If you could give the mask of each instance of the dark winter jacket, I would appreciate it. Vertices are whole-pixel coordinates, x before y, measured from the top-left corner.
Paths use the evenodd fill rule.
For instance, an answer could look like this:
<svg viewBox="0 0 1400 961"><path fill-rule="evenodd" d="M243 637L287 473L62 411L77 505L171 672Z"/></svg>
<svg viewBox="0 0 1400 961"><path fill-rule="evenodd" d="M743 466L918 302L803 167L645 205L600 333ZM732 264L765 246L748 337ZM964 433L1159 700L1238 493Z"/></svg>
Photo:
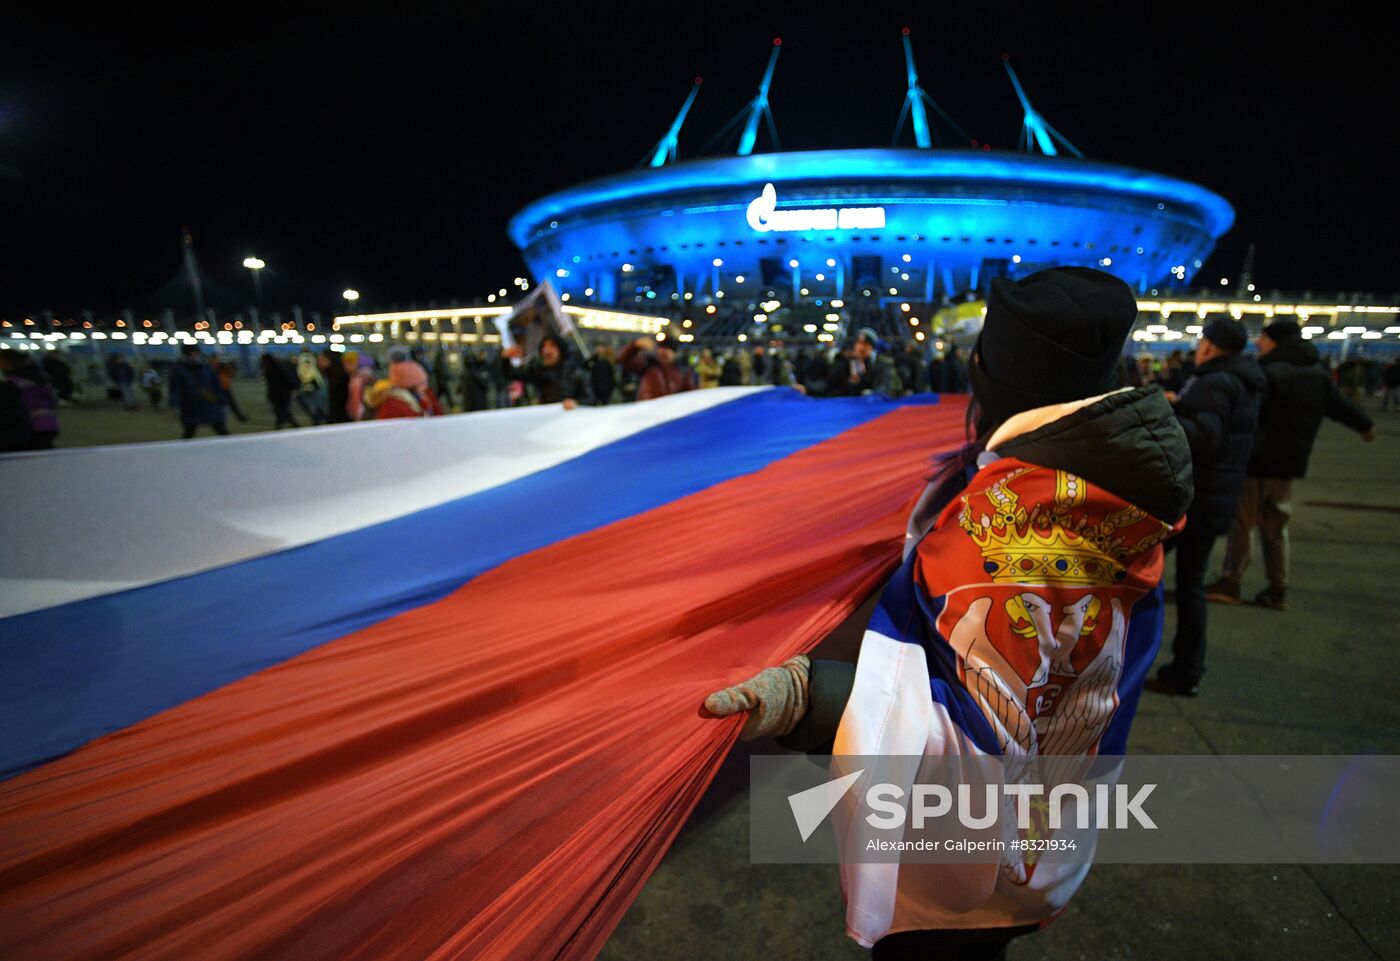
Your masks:
<svg viewBox="0 0 1400 961"><path fill-rule="evenodd" d="M337 353L332 358L330 365L322 371L327 387L327 419L329 423L341 423L350 422L347 411L349 398L349 379L343 367L340 357Z"/></svg>
<svg viewBox="0 0 1400 961"><path fill-rule="evenodd" d="M266 355L262 362L262 371L269 401L276 406L288 404L299 382L297 378L281 361Z"/></svg>
<svg viewBox="0 0 1400 961"><path fill-rule="evenodd" d="M1195 493L1187 515L1193 530L1225 533L1235 515L1257 427L1261 396L1267 379L1254 359L1237 354L1218 356L1200 366L1185 384L1174 409L1191 448Z"/></svg>
<svg viewBox="0 0 1400 961"><path fill-rule="evenodd" d="M1039 466L1069 471L1127 501L1154 517L1172 524L1182 516L1193 497L1192 464L1187 438L1164 395L1154 387L1116 392L1074 412L1001 443L983 458L1008 457ZM813 660L809 682L809 711L791 734L778 740L785 748L819 754L829 754L854 681L855 665L839 661ZM915 512L934 520L976 475L970 473L961 483L940 487L941 502L925 504L922 498Z"/></svg>
<svg viewBox="0 0 1400 961"><path fill-rule="evenodd" d="M1299 338L1290 338L1278 344L1272 352L1260 360L1267 378L1259 425L1248 467L1248 476L1270 478L1299 478L1305 476L1315 438L1323 416L1334 419L1359 432L1369 431L1374 424L1367 415L1343 397L1327 371L1318 363L1319 354L1311 344Z"/></svg>
<svg viewBox="0 0 1400 961"><path fill-rule="evenodd" d="M24 404L18 387L8 381L0 380L0 453L30 450L32 435L29 413Z"/></svg>
<svg viewBox="0 0 1400 961"><path fill-rule="evenodd" d="M587 388L575 365L567 358L562 358L552 366L546 366L538 356L534 356L521 366L515 368L505 356L500 359L500 372L508 379L520 381L533 385L540 404L559 403L566 399L578 401L586 400L588 393Z"/></svg>
<svg viewBox="0 0 1400 961"><path fill-rule="evenodd" d="M903 384L893 359L887 353L881 352L872 355L868 361L861 363L855 357L840 356L832 365L824 396L857 396L873 393L892 399L900 397L903 392ZM852 378L853 369L858 373L853 383Z"/></svg>
<svg viewBox="0 0 1400 961"><path fill-rule="evenodd" d="M694 378L690 371L676 362L666 363L661 360L658 353L643 350L635 342L624 348L618 359L618 365L638 376L640 381L636 400L643 401L671 394L695 389Z"/></svg>
<svg viewBox="0 0 1400 961"><path fill-rule="evenodd" d="M191 359L186 359L171 368L169 406L179 409L182 423L187 425L210 424L223 424L226 419L223 390L217 373L201 358L197 356Z"/></svg>
<svg viewBox="0 0 1400 961"><path fill-rule="evenodd" d="M30 446L35 448L51 446L52 438L59 432L59 424L56 393L38 364L30 362L6 374L6 381L14 386L19 392L22 403L27 410L32 433Z"/></svg>
<svg viewBox="0 0 1400 961"><path fill-rule="evenodd" d="M606 357L596 354L587 364L589 373L590 385L594 404L600 406L610 403L616 383L616 372L612 362Z"/></svg>

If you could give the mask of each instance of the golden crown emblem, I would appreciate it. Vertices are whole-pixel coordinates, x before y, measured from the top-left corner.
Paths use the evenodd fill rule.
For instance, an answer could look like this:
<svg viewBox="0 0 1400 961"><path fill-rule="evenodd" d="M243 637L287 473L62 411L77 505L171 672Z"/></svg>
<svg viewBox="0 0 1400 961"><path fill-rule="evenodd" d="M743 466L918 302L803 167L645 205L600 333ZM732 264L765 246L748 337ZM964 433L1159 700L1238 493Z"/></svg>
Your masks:
<svg viewBox="0 0 1400 961"><path fill-rule="evenodd" d="M1089 489L1084 479L1065 471L1056 470L1053 497L1040 499L1028 508L1021 504L1028 482L1015 483L1030 474L1044 476L1046 468L1024 467L1013 470L985 491L964 496L959 523L977 545L984 559L984 570L993 582L1062 586L1111 586L1126 576L1125 560L1161 541L1171 528L1131 505L1099 518L1084 509ZM1141 536L1129 536L1131 527L1141 530L1143 521L1151 522Z"/></svg>

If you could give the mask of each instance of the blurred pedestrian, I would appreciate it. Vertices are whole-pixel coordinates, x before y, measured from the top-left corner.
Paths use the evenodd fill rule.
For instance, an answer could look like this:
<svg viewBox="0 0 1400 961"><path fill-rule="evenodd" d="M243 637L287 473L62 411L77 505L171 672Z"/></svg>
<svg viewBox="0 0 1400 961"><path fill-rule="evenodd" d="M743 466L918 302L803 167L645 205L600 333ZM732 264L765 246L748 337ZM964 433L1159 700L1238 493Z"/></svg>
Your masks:
<svg viewBox="0 0 1400 961"><path fill-rule="evenodd" d="M461 354L462 368L461 388L462 408L466 411L479 411L489 409L489 375L487 371L487 362L481 352L477 350L464 349Z"/></svg>
<svg viewBox="0 0 1400 961"><path fill-rule="evenodd" d="M108 375L124 407L129 410L134 410L137 406L133 390L134 372L131 366L123 356L114 354L109 358L107 366Z"/></svg>
<svg viewBox="0 0 1400 961"><path fill-rule="evenodd" d="M5 381L17 391L21 403L28 415L28 450L51 449L59 432L59 422L56 393L40 365L19 351L0 347L0 371ZM15 442L23 432L16 427L10 429L11 442Z"/></svg>
<svg viewBox="0 0 1400 961"><path fill-rule="evenodd" d="M1400 358L1390 360L1384 370L1382 376L1382 382L1384 393L1381 410L1388 411L1393 406L1400 412Z"/></svg>
<svg viewBox="0 0 1400 961"><path fill-rule="evenodd" d="M693 373L676 363L676 350L671 340L654 340L650 338L640 338L625 347L618 359L619 365L639 377L637 400L644 401L671 394L695 389Z"/></svg>
<svg viewBox="0 0 1400 961"><path fill-rule="evenodd" d="M141 386L147 394L151 404L152 410L158 410L162 399L162 388L163 382L160 372L151 364L147 364L141 374Z"/></svg>
<svg viewBox="0 0 1400 961"><path fill-rule="evenodd" d="M614 350L610 347L605 345L597 348L587 364L592 401L595 406L603 406L611 403L617 379Z"/></svg>
<svg viewBox="0 0 1400 961"><path fill-rule="evenodd" d="M227 395L216 372L203 358L197 343L183 345L181 361L171 369L169 383L169 405L178 411L183 430L182 439L191 439L200 425L207 425L219 435L228 435L225 408Z"/></svg>
<svg viewBox="0 0 1400 961"><path fill-rule="evenodd" d="M959 348L955 346L950 346L944 354L941 374L942 382L942 392L958 394L967 393L969 388L967 368L962 358Z"/></svg>
<svg viewBox="0 0 1400 961"><path fill-rule="evenodd" d="M65 406L73 402L74 382L72 369L59 350L45 352L42 362L42 367L52 386L60 405Z"/></svg>
<svg viewBox="0 0 1400 961"><path fill-rule="evenodd" d="M224 402L240 422L248 422L251 418L241 409L234 390L234 384L236 369L234 364L215 354L209 361L211 367L217 375Z"/></svg>
<svg viewBox="0 0 1400 961"><path fill-rule="evenodd" d="M4 379L3 369L0 369L0 453L5 453L29 450L32 440L32 431L29 413L23 402L22 396L18 387ZM5 352L7 348L0 348L0 356Z"/></svg>
<svg viewBox="0 0 1400 961"><path fill-rule="evenodd" d="M298 356L296 363L296 372L298 384L296 396L297 403L304 411L313 426L327 423L327 393L325 380L316 357L308 350L302 350Z"/></svg>
<svg viewBox="0 0 1400 961"><path fill-rule="evenodd" d="M561 403L566 411L575 408L580 400L586 399L588 389L581 373L574 362L568 345L556 334L546 334L542 339L537 353L520 366L513 365L510 360L519 359L523 354L523 349L517 345L501 351L501 376L530 385L536 402L542 404Z"/></svg>
<svg viewBox="0 0 1400 961"><path fill-rule="evenodd" d="M348 380L347 403L346 407L347 419L355 421L366 419L374 419L372 413L367 415L364 394L373 381L374 359L368 355L362 355L356 351L347 351L342 354L343 364Z"/></svg>
<svg viewBox="0 0 1400 961"><path fill-rule="evenodd" d="M375 385L373 393L369 398L376 419L418 418L443 415L443 410L439 400L429 383L428 374L420 363L410 360L392 362L389 367L388 390L383 390L383 380Z"/></svg>
<svg viewBox="0 0 1400 961"><path fill-rule="evenodd" d="M296 388L296 382L294 377L279 360L270 353L264 353L260 360L262 375L265 382L267 397L274 413L274 430L279 430L286 426L294 428L300 427L292 415L290 407L292 398Z"/></svg>
<svg viewBox="0 0 1400 961"><path fill-rule="evenodd" d="M849 350L832 366L824 396L860 396L874 394L891 399L898 398L903 392L903 385L894 362L877 334L872 328L864 327L858 331Z"/></svg>
<svg viewBox="0 0 1400 961"><path fill-rule="evenodd" d="M700 389L707 389L719 387L722 370L720 363L715 359L712 349L704 348L695 369L698 376Z"/></svg>
<svg viewBox="0 0 1400 961"><path fill-rule="evenodd" d="M1341 363L1337 372L1337 382L1342 396L1354 406L1359 407L1363 404L1365 393L1366 375L1365 364L1360 358L1353 356Z"/></svg>
<svg viewBox="0 0 1400 961"><path fill-rule="evenodd" d="M439 348L435 355L432 366L432 380L435 394L444 410L450 405L451 395L451 373L447 360L445 352Z"/></svg>
<svg viewBox="0 0 1400 961"><path fill-rule="evenodd" d="M905 341L901 350L896 353L894 359L901 381L904 394L922 393L927 389L926 370L917 341Z"/></svg>

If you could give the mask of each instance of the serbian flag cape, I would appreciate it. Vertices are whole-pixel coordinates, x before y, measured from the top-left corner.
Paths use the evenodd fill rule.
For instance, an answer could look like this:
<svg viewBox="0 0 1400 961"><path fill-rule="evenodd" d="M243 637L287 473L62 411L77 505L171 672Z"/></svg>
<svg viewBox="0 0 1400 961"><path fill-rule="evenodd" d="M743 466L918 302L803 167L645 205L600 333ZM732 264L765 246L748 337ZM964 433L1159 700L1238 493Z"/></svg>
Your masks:
<svg viewBox="0 0 1400 961"><path fill-rule="evenodd" d="M812 646L871 594L898 563L906 516L936 456L962 442L965 406L955 398L810 400L789 389L716 389L625 406L564 411L552 406L216 439L5 456L0 655L0 958L417 959L590 958L602 945L707 786L742 723L704 717L703 696Z"/></svg>

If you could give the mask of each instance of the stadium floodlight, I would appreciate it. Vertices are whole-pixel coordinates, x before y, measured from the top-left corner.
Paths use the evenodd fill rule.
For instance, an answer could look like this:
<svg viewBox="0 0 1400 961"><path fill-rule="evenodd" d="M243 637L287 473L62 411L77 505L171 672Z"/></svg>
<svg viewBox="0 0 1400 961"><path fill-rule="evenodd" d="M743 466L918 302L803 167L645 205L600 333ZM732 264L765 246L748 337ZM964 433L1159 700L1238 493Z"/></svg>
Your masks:
<svg viewBox="0 0 1400 961"><path fill-rule="evenodd" d="M260 279L260 271L266 267L266 262L255 256L249 256L243 260L242 265L251 271L256 299L260 309L263 305L263 294Z"/></svg>

